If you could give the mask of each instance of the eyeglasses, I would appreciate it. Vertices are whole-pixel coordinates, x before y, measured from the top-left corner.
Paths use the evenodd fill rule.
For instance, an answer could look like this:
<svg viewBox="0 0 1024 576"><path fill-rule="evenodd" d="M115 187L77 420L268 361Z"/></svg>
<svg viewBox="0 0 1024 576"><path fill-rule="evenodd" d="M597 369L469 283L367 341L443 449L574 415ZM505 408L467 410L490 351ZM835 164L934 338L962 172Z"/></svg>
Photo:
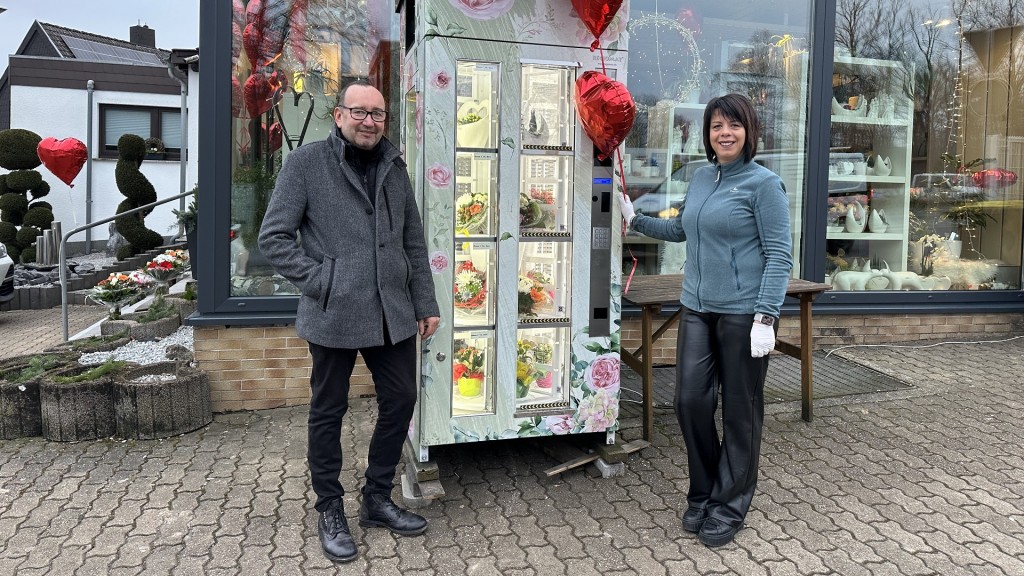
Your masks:
<svg viewBox="0 0 1024 576"><path fill-rule="evenodd" d="M352 108L344 106L340 106L338 107L349 111L349 113L353 120L362 121L368 116L375 122L384 122L387 117L387 112L383 110L377 110L369 111L359 108Z"/></svg>

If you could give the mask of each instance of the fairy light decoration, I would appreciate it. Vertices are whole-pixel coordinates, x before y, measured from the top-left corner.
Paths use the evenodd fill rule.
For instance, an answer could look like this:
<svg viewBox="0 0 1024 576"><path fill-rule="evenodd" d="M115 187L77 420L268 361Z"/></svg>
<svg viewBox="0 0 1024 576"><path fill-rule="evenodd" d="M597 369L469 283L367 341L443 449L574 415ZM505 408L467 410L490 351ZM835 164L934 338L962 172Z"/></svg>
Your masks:
<svg viewBox="0 0 1024 576"><path fill-rule="evenodd" d="M653 52L658 74L656 85L660 88L659 100L669 100L675 103L684 103L691 93L701 88L701 82L705 67L695 38L691 30L678 21L659 13L648 13L640 12L639 16L630 19L627 30L631 36L639 35L646 30L654 36L656 48ZM683 71L679 82L666 82L666 74L663 69ZM680 42L676 43L668 39L663 43L661 36L664 31L678 34ZM637 112L646 113L650 107L640 102L636 101Z"/></svg>

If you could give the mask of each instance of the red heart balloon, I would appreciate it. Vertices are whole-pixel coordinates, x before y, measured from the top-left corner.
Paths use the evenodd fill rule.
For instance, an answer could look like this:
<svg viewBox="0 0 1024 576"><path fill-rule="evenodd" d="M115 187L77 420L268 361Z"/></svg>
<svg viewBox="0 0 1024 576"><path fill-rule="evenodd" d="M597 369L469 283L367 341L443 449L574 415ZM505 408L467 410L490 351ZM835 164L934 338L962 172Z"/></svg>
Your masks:
<svg viewBox="0 0 1024 576"><path fill-rule="evenodd" d="M245 28L242 35L243 46L251 67L255 68L261 66L261 52L263 41L263 34L259 27L250 22Z"/></svg>
<svg viewBox="0 0 1024 576"><path fill-rule="evenodd" d="M269 129L269 152L274 153L282 147L283 141L283 128L279 122L275 121L271 125ZM262 126L263 130L267 130L265 122Z"/></svg>
<svg viewBox="0 0 1024 576"><path fill-rule="evenodd" d="M88 150L82 142L74 138L67 138L60 140L48 136L37 145L37 155L47 169L70 187L75 187L72 183L85 163L88 155Z"/></svg>
<svg viewBox="0 0 1024 576"><path fill-rule="evenodd" d="M243 98L245 106L251 118L256 118L270 110L273 105L273 101L274 89L266 76L261 73L254 73L249 76L244 85L243 90Z"/></svg>
<svg viewBox="0 0 1024 576"><path fill-rule="evenodd" d="M595 49L599 46L599 38L608 26L621 6L623 0L572 0L572 4L579 17L596 38L590 48Z"/></svg>
<svg viewBox="0 0 1024 576"><path fill-rule="evenodd" d="M233 76L232 79L232 117L240 117L243 104L242 88L239 79Z"/></svg>
<svg viewBox="0 0 1024 576"><path fill-rule="evenodd" d="M635 104L630 94L624 85L596 71L587 71L576 81L574 95L575 104L584 130L601 153L597 156L602 160L609 157L630 131L635 117Z"/></svg>

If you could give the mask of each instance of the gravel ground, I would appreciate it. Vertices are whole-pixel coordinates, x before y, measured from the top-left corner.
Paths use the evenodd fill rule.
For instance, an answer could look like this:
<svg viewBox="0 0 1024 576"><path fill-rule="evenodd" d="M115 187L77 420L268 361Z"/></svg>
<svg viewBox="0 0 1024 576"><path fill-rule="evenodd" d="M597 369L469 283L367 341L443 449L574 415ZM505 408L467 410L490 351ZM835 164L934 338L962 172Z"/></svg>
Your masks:
<svg viewBox="0 0 1024 576"><path fill-rule="evenodd" d="M141 364L151 364L168 360L166 353L166 348L172 345L177 344L191 350L193 349L193 328L189 326L181 326L173 333L165 338L154 341L133 341L117 349L110 351L91 353L82 355L78 362L85 365L100 364L110 359L133 362Z"/></svg>

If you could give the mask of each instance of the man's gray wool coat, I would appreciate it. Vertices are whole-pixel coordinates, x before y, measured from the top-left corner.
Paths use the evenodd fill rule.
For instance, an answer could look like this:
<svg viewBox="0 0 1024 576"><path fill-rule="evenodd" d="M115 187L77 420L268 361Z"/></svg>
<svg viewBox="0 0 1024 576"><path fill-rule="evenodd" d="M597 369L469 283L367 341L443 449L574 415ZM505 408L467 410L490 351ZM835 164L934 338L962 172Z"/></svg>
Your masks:
<svg viewBox="0 0 1024 576"><path fill-rule="evenodd" d="M296 322L297 336L321 346L353 349L383 345L382 316L392 341L399 342L417 334L417 320L439 315L421 221L405 164L395 146L382 138L374 205L366 192L363 178L345 162L344 147L348 145L334 129L328 139L303 145L290 153L279 174L259 235L259 248L276 270L301 290Z"/></svg>

